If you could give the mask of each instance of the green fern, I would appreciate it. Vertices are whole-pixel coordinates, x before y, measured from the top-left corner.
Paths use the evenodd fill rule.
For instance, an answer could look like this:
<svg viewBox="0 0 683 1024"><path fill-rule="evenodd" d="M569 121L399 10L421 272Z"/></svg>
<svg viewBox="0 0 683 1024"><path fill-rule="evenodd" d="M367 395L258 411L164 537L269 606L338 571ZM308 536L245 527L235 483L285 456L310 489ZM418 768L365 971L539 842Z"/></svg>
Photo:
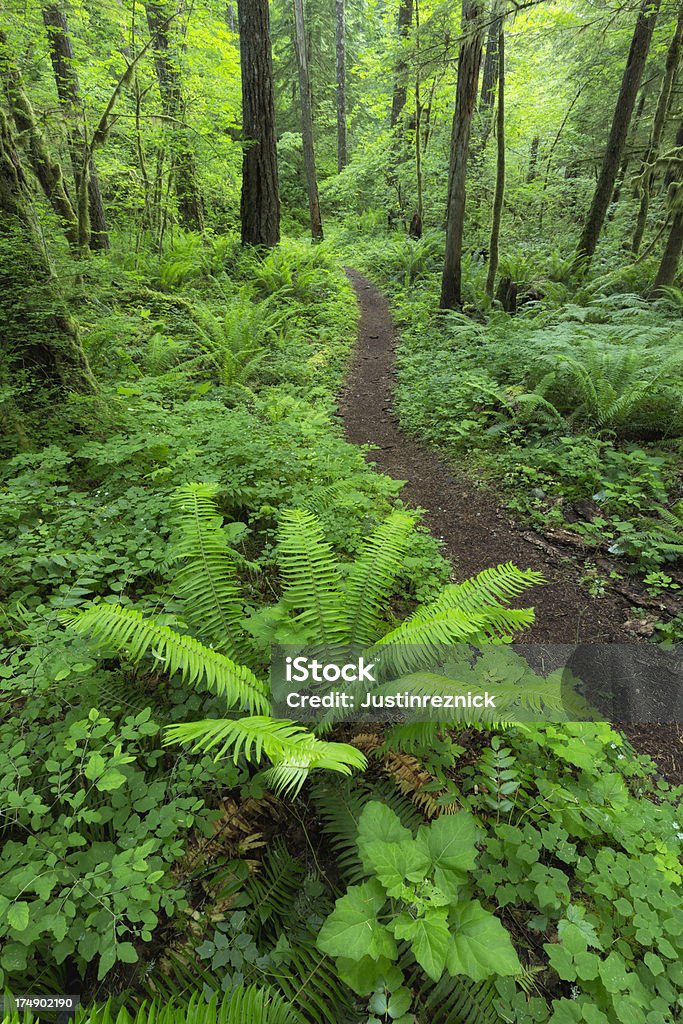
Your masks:
<svg viewBox="0 0 683 1024"><path fill-rule="evenodd" d="M347 744L320 741L298 723L261 716L254 716L233 720L223 719L202 721L172 725L166 731L165 744L180 743L191 746L193 752L212 752L216 761L230 755L235 763L241 755L251 762L259 762L264 755L275 763L265 776L276 792L291 796L297 794L311 771L326 769L350 775L354 769L363 770L367 760L357 749Z"/></svg>
<svg viewBox="0 0 683 1024"><path fill-rule="evenodd" d="M208 1001L201 995L193 995L186 1004L159 1002L144 1004L132 1016L125 1008L115 1012L110 1001L101 1008L87 1008L78 1010L74 1019L75 1024L302 1024L302 1018L294 1008L273 988L244 987L240 986L222 998L215 995ZM30 1012L21 1014L14 1012L3 1018L4 1024L28 1024L36 1019Z"/></svg>
<svg viewBox="0 0 683 1024"><path fill-rule="evenodd" d="M403 566L404 559L415 524L414 518L406 513L394 512L367 538L360 556L353 565L345 581L344 590L343 628L346 639L360 645L369 644L376 638L381 629L383 610L396 578Z"/></svg>
<svg viewBox="0 0 683 1024"><path fill-rule="evenodd" d="M297 612L295 621L310 632L310 637L328 645L341 644L347 640L344 622L340 567L330 545L325 539L317 517L303 508L284 511L281 516L278 552L283 582L283 604L289 609Z"/></svg>
<svg viewBox="0 0 683 1024"><path fill-rule="evenodd" d="M222 654L205 646L190 636L180 634L168 627L144 616L134 608L102 603L93 606L80 614L62 617L69 627L82 634L89 634L129 656L133 662L138 662L150 650L164 670L171 675L179 671L187 685L208 688L225 699L229 707L236 706L258 712L267 712L269 704L264 684L246 666L237 664Z"/></svg>
<svg viewBox="0 0 683 1024"><path fill-rule="evenodd" d="M217 510L215 499L218 489L214 484L194 483L179 487L172 499L179 535L171 554L171 561L182 563L175 575L176 591L183 601L189 623L211 640L221 652L233 660L248 661L253 655L245 640L243 626L244 610L242 592L236 576L234 561L223 530L223 521Z"/></svg>

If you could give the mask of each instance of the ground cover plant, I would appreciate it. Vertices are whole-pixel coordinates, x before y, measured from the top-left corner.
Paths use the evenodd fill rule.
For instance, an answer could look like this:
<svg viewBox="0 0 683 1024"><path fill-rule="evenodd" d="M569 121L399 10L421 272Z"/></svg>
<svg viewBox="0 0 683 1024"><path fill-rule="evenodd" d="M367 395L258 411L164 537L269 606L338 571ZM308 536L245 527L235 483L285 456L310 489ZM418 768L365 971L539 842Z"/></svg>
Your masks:
<svg viewBox="0 0 683 1024"><path fill-rule="evenodd" d="M539 673L509 645L532 629L543 640L547 564L503 554L461 574L443 555L470 547L466 522L448 522L448 537L429 533L460 480L481 478L542 544L561 534L575 543L558 569L577 584L559 611L569 621L578 603L598 600L612 580L639 587L644 604L609 623L616 637L680 641L681 497L681 58L683 7L672 0L554 0L526 5L495 0L301 0L3 3L0 31L0 987L3 1022L298 1024L672 1024L683 1019L683 792L680 756L651 762L616 724L589 720L584 701L569 703L561 672ZM500 713L357 721L343 710L320 719L275 713L270 676L272 647L281 644L318 652L361 650L379 665L376 694L440 692L448 669L472 695L484 680L500 694ZM444 454L435 495L400 477L402 445L415 438ZM395 364L384 321L366 318L370 278L387 295L399 336ZM394 434L378 451L363 433L381 394ZM483 525L491 537L512 538L497 518ZM351 365L360 332L365 358ZM372 465L386 455L392 476ZM440 675L432 660L448 647Z"/></svg>

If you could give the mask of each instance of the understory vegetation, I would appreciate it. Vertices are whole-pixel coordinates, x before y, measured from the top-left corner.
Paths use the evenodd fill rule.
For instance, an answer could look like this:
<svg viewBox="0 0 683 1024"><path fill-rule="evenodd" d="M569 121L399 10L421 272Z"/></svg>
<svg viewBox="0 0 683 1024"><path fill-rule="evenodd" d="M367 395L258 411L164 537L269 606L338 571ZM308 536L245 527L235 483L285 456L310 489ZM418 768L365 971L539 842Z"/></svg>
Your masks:
<svg viewBox="0 0 683 1024"><path fill-rule="evenodd" d="M680 398L682 309L680 292L672 288L655 301L646 299L647 268L637 276L618 269L581 286L573 285L566 262L552 254L524 255L516 248L501 259L521 285L543 295L513 313L487 302L484 287L486 264L473 256L467 278L467 306L461 311L436 311L442 238L435 233L420 240L387 238L352 243L358 263L390 292L401 337L397 405L403 426L411 433L425 438L499 487L509 507L540 528L556 526L569 529L592 550L615 556L615 570L627 576L637 572L655 593L680 588L676 567L683 553L683 505L681 501L681 446L683 415ZM339 230L339 243L348 245L346 228Z"/></svg>
<svg viewBox="0 0 683 1024"><path fill-rule="evenodd" d="M543 636L543 571L508 561L461 580L416 510L401 500L402 482L375 471L371 452L346 441L339 404L360 326L359 304L344 267L361 270L388 295L398 330L395 405L403 430L445 453L459 471L492 487L520 521L550 538L560 535L662 604L654 641L680 642L683 292L678 268L683 244L680 72L683 6L673 0L503 2L420 0L142 0L0 0L0 984L3 1024L40 1020L108 1024L673 1024L683 1019L683 793L675 757L667 779L616 724L598 721L561 670L540 672L512 646L533 627ZM343 705L318 718L279 713L273 665L282 649L367 658L377 669L377 694L439 695L453 678L468 696L495 689L499 712L354 720Z"/></svg>

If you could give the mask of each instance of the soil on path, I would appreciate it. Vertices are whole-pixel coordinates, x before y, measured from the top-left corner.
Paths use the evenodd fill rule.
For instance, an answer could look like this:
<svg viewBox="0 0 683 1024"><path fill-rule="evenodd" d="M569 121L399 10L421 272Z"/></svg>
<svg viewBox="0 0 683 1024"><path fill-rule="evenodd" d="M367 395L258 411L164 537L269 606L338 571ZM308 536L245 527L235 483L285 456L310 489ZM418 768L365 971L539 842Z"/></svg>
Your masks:
<svg viewBox="0 0 683 1024"><path fill-rule="evenodd" d="M626 599L608 588L602 597L592 596L579 581L586 573L573 552L563 555L532 532L517 525L500 506L492 492L477 481L459 474L442 456L402 433L393 409L396 337L388 304L381 292L357 271L347 270L361 308L359 339L345 389L339 403L347 439L358 446L372 445L367 459L386 475L406 482L400 495L407 504L424 510L424 520L433 535L443 541L443 554L453 563L453 580L463 580L490 566L510 561L521 567L543 572L548 584L531 592L530 602L536 607L536 625L525 637L525 642L567 644L582 643L634 642L634 634L628 627L632 612ZM637 746L651 755L671 781L683 782L683 731L679 726L638 727Z"/></svg>

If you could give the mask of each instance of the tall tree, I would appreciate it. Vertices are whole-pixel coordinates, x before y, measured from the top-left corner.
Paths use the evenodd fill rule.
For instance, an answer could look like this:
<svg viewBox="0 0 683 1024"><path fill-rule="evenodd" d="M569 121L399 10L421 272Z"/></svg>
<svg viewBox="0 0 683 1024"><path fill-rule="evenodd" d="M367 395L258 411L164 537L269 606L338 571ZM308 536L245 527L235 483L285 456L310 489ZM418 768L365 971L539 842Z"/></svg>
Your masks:
<svg viewBox="0 0 683 1024"><path fill-rule="evenodd" d="M241 235L243 244L272 247L278 243L280 236L280 208L275 120L272 55L270 31L269 0L238 0L242 92L244 149L242 175L241 210Z"/></svg>
<svg viewBox="0 0 683 1024"><path fill-rule="evenodd" d="M486 148L493 124L493 106L495 101L499 67L500 9L500 0L492 0L489 16L490 21L483 64L482 82L478 108L480 117L480 136L473 148L472 159L478 162L481 158Z"/></svg>
<svg viewBox="0 0 683 1024"><path fill-rule="evenodd" d="M667 118L671 103L673 89L681 58L681 47L683 43L683 2L680 2L676 27L668 50L665 68L647 150L642 164L639 184L640 204L633 237L632 249L635 254L639 252L646 226L651 192L655 175L655 163L659 154Z"/></svg>
<svg viewBox="0 0 683 1024"><path fill-rule="evenodd" d="M66 16L57 3L44 4L42 11L59 102L67 123L67 136L81 225L81 236L87 235L90 249L105 250L109 248L109 242L106 219L98 176L85 131L85 120L78 76L76 68L72 41Z"/></svg>
<svg viewBox="0 0 683 1024"><path fill-rule="evenodd" d="M451 140L445 258L441 290L441 308L451 309L462 306L462 252L466 199L466 184L469 146L473 116L476 104L483 43L485 7L483 0L463 0L462 17L462 32L460 45L455 110Z"/></svg>
<svg viewBox="0 0 683 1024"><path fill-rule="evenodd" d="M4 112L0 109L0 292L3 297L3 351L14 373L27 374L32 388L47 391L63 391L94 392L95 384L75 326L57 292L55 279L35 226L26 181L9 122Z"/></svg>
<svg viewBox="0 0 683 1024"><path fill-rule="evenodd" d="M10 111L32 171L59 220L72 251L77 254L80 250L82 241L77 214L74 208L65 183L61 166L53 157L35 114L18 69L11 60L5 33L0 29L0 68Z"/></svg>
<svg viewBox="0 0 683 1024"><path fill-rule="evenodd" d="M347 145L346 76L346 33L345 0L336 0L336 88L337 110L337 145L338 171L342 171L348 162Z"/></svg>
<svg viewBox="0 0 683 1024"><path fill-rule="evenodd" d="M398 15L398 41L401 48L395 70L390 123L392 129L396 129L407 102L408 76L408 66L403 49L411 29L413 18L413 0L400 0Z"/></svg>
<svg viewBox="0 0 683 1024"><path fill-rule="evenodd" d="M575 266L587 267L595 252L612 196L627 137L636 98L641 82L660 5L662 0L643 0L639 13L613 117L609 138L596 188L577 248Z"/></svg>
<svg viewBox="0 0 683 1024"><path fill-rule="evenodd" d="M680 122L676 136L675 147L671 155L670 165L665 179L669 190L669 204L672 216L671 226L658 271L654 283L653 292L656 296L662 287L674 285L683 249L683 122Z"/></svg>
<svg viewBox="0 0 683 1024"><path fill-rule="evenodd" d="M147 21L154 48L154 62L162 103L164 118L168 122L170 130L173 176L178 206L178 214L181 225L189 230L202 231L204 226L204 211L194 148L189 138L186 123L186 103L184 91L179 49L173 42L170 29L175 13L165 0L146 0Z"/></svg>
<svg viewBox="0 0 683 1024"><path fill-rule="evenodd" d="M499 18L498 59L498 70L497 127L497 169L489 252L489 263L486 287L487 295L492 299L499 260L499 242L505 191L506 164L505 109L505 47L504 18Z"/></svg>
<svg viewBox="0 0 683 1024"><path fill-rule="evenodd" d="M298 69L304 161L311 226L312 238L314 242L323 240L323 230L319 199L315 158L311 91L303 4L303 0L294 0L295 46Z"/></svg>

